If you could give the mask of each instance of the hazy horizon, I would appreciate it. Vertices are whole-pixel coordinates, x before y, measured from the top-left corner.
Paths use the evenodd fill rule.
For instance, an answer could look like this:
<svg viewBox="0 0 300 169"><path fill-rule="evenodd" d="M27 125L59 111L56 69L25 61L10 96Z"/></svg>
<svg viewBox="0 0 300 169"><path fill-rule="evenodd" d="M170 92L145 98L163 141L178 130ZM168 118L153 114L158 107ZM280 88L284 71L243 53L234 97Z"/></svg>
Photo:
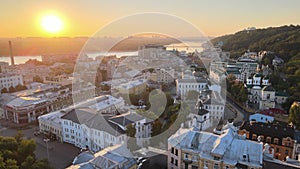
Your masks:
<svg viewBox="0 0 300 169"><path fill-rule="evenodd" d="M117 1L119 0L105 1L91 0L87 1L79 0L75 3L70 0L61 1L57 0L35 1L31 0L25 1L12 0L8 1L2 2L0 8L2 15L0 15L0 21L2 25L0 32L0 37L61 37L90 37L100 29L113 22L121 18L141 13L153 12L167 14L181 18L194 25L207 36L214 37L233 33L244 29L248 27L264 28L269 27L275 27L292 24L296 25L300 25L300 15L298 11L300 7L300 1L296 0L266 0L262 1L258 0L248 1L226 0L222 1L214 0L192 0L187 2L179 0L153 1L140 1L136 0L126 1ZM49 24L42 29L41 19L48 15L52 15L57 16L62 24L60 30L54 33L52 29L57 29ZM114 36L127 35L128 30L120 28L119 35L115 35L115 32L108 32L108 36ZM50 23L56 23L54 20Z"/></svg>

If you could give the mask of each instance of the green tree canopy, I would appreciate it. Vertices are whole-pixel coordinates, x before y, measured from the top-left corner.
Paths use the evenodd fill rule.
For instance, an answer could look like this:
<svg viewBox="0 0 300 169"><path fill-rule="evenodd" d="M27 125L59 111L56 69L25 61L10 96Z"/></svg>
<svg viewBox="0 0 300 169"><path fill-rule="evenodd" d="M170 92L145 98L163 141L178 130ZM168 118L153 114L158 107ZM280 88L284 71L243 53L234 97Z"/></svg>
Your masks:
<svg viewBox="0 0 300 169"><path fill-rule="evenodd" d="M300 106L298 102L294 102L291 106L289 112L289 122L292 122L293 124L296 128L297 129L299 130L300 128Z"/></svg>

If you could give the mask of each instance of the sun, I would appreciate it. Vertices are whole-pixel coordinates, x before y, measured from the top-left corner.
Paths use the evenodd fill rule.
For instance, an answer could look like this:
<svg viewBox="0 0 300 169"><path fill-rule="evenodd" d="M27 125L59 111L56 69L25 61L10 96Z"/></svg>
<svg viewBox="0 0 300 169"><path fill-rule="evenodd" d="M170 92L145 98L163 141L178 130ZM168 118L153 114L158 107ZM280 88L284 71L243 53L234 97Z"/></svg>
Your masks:
<svg viewBox="0 0 300 169"><path fill-rule="evenodd" d="M47 15L43 17L42 16L41 25L42 27L46 32L51 33L57 33L61 31L62 31L63 27L63 23L61 19L58 16L54 15Z"/></svg>

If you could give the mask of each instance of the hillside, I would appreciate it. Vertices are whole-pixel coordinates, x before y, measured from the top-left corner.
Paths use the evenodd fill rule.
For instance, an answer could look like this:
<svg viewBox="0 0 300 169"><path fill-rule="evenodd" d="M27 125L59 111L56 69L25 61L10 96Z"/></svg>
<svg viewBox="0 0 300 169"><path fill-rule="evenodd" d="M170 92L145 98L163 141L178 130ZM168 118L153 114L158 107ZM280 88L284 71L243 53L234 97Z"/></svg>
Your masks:
<svg viewBox="0 0 300 169"><path fill-rule="evenodd" d="M231 35L227 35L215 38L210 41L215 45L220 42L223 42L222 50L231 52L231 58L236 58L240 56L247 50L258 52L264 50L271 51L275 53L272 55L268 55L263 59L263 63L268 64L272 67L271 62L275 55L280 56L285 62L283 67L277 71L274 71L270 78L272 84L276 90L283 91L287 91L291 96L288 101L284 106L287 110L292 101L300 99L300 26L289 25L289 26L273 27L248 31L241 31Z"/></svg>
<svg viewBox="0 0 300 169"><path fill-rule="evenodd" d="M237 57L244 53L246 50L250 49L250 51L255 51L266 50L274 52L287 62L294 57L300 59L300 25L295 26L291 25L289 26L273 27L263 29L259 29L248 31L241 31L231 35L227 35L216 38L212 40L212 43L215 44L221 41L223 42L222 49L226 51L230 51L232 57Z"/></svg>

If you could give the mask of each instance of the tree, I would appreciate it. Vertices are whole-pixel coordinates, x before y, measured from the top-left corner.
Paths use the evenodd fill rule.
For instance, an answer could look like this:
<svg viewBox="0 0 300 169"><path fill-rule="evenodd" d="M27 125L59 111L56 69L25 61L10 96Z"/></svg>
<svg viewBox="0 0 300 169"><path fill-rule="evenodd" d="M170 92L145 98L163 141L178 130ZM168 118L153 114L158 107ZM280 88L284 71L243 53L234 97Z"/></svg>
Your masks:
<svg viewBox="0 0 300 169"><path fill-rule="evenodd" d="M47 159L42 159L44 160L39 160L34 163L31 168L32 169L52 169L52 168L49 163Z"/></svg>
<svg viewBox="0 0 300 169"><path fill-rule="evenodd" d="M15 92L16 91L14 87L12 86L10 86L9 89L9 93Z"/></svg>
<svg viewBox="0 0 300 169"><path fill-rule="evenodd" d="M294 102L291 106L289 110L289 122L292 122L293 124L296 128L296 129L300 130L300 106L298 102Z"/></svg>
<svg viewBox="0 0 300 169"><path fill-rule="evenodd" d="M33 81L36 82L43 83L43 79L39 76L37 75L33 77Z"/></svg>
<svg viewBox="0 0 300 169"><path fill-rule="evenodd" d="M1 89L1 93L8 93L7 87L6 89L5 87Z"/></svg>
<svg viewBox="0 0 300 169"><path fill-rule="evenodd" d="M2 156L1 155L0 153L0 169L5 169L5 165L6 165Z"/></svg>
<svg viewBox="0 0 300 169"><path fill-rule="evenodd" d="M10 159L6 160L6 169L19 169L18 164L17 166L17 161L13 159Z"/></svg>
<svg viewBox="0 0 300 169"><path fill-rule="evenodd" d="M14 137L18 144L20 144L23 139L24 133L23 135L22 131L18 131L16 135Z"/></svg>
<svg viewBox="0 0 300 169"><path fill-rule="evenodd" d="M0 169L42 169L40 168L47 169L51 169L51 167L49 164L48 160L36 160L35 157L34 153L36 144L35 144L34 140L25 140L22 138L23 136L21 132L18 132L15 137L4 137L0 136Z"/></svg>
<svg viewBox="0 0 300 169"><path fill-rule="evenodd" d="M21 141L19 146L18 149L18 155L19 159L18 160L20 163L24 161L25 160L27 156L34 156L34 152L36 147L36 145L34 141L35 140L30 139L32 140L23 140Z"/></svg>
<svg viewBox="0 0 300 169"><path fill-rule="evenodd" d="M24 85L19 84L15 87L15 91L27 90L26 89L28 88Z"/></svg>
<svg viewBox="0 0 300 169"><path fill-rule="evenodd" d="M155 136L161 133L162 125L162 124L158 118L157 120L155 120L152 124L152 136Z"/></svg>
<svg viewBox="0 0 300 169"><path fill-rule="evenodd" d="M194 90L190 90L192 91L188 91L186 95L186 99L189 100L197 101L200 94L200 93Z"/></svg>
<svg viewBox="0 0 300 169"><path fill-rule="evenodd" d="M31 156L27 156L27 157L24 162L21 163L21 168L19 169L30 169L35 162L35 159Z"/></svg>
<svg viewBox="0 0 300 169"><path fill-rule="evenodd" d="M133 124L128 124L126 127L126 132L127 136L131 137L135 137L136 132L135 125Z"/></svg>

